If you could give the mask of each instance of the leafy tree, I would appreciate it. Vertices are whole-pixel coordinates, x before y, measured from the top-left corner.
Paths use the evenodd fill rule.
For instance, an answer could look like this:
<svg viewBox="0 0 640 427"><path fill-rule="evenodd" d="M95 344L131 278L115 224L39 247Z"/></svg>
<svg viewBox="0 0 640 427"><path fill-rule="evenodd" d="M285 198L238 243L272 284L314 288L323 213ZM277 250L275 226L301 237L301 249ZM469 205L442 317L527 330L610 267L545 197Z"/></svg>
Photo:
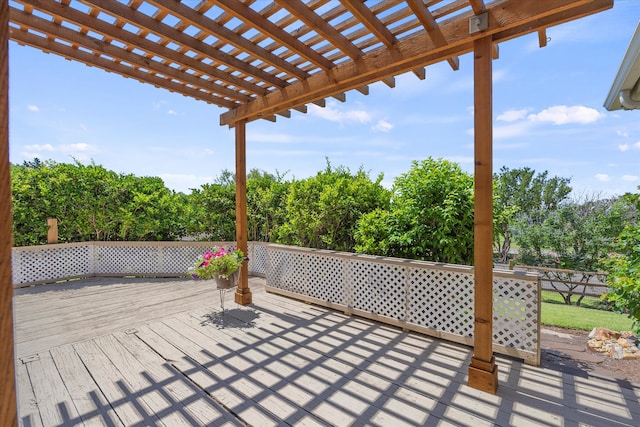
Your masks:
<svg viewBox="0 0 640 427"><path fill-rule="evenodd" d="M379 175L375 181L371 180L368 174L361 169L353 175L347 167L333 168L328 160L326 168L313 177L291 183L287 197L285 222L278 230L278 242L314 248L352 251L355 243L354 234L357 222L362 215L379 208L388 207L389 192L380 185L383 176Z"/></svg>
<svg viewBox="0 0 640 427"><path fill-rule="evenodd" d="M49 199L40 197L40 186L44 174L41 170L45 165L35 158L33 163L26 163L22 166L11 165L10 169L12 192L13 236L15 246L25 246L45 243L47 232L47 218L52 217L49 213Z"/></svg>
<svg viewBox="0 0 640 427"><path fill-rule="evenodd" d="M461 170L457 164L441 159L429 158L420 162L413 161L410 171L395 179L389 210L379 209L367 214L359 221L356 236L356 251L371 254L454 263L473 264L473 178Z"/></svg>
<svg viewBox="0 0 640 427"><path fill-rule="evenodd" d="M280 175L277 171L275 175L255 169L254 169L249 172L247 179L247 193L248 239L255 241L277 241L277 229L284 223L286 215L285 207L290 183L284 180L284 175Z"/></svg>
<svg viewBox="0 0 640 427"><path fill-rule="evenodd" d="M224 170L212 184L203 184L200 189L194 189L190 196L189 218L186 232L200 240L231 241L235 240L236 236L235 219L235 175L228 170Z"/></svg>
<svg viewBox="0 0 640 427"><path fill-rule="evenodd" d="M620 235L616 245L616 254L611 257L607 265L608 274L607 283L612 290L607 296L609 300L613 302L617 308L629 314L630 318L634 319L633 327L636 333L640 333L640 218L636 216L635 221L627 226ZM640 194L629 194L624 195L625 200L636 208L636 214L640 209Z"/></svg>
<svg viewBox="0 0 640 427"><path fill-rule="evenodd" d="M624 200L610 199L599 199L595 196L586 196L579 200L574 200L563 204L550 214L542 224L538 224L534 229L540 234L535 236L548 251L538 254L539 259L545 259L554 269L543 270L543 277L551 283L554 288L558 289L566 304L571 305L573 296L579 291L576 303L578 306L585 295L587 288L581 285L589 282L593 276L600 278L599 270L603 267L602 262L615 247L615 240L629 219L630 207ZM563 284L559 289L555 283ZM529 232L526 236L532 236Z"/></svg>
<svg viewBox="0 0 640 427"><path fill-rule="evenodd" d="M548 246L555 256L557 267L567 269L586 271L594 271L602 268L602 259L614 250L616 239L623 229L629 218L630 211L629 206L624 200L612 199L599 199L594 196L587 196L586 198L564 204L551 214L544 224L547 234Z"/></svg>
<svg viewBox="0 0 640 427"><path fill-rule="evenodd" d="M502 260L506 260L513 240L517 241L522 252L519 256L521 262L527 263L534 262L541 262L544 246L542 236L544 232L539 229L544 221L568 196L571 191L569 178L549 177L547 171L538 174L530 168L512 169L503 166L498 174L494 176L495 185L494 204L494 245Z"/></svg>
<svg viewBox="0 0 640 427"><path fill-rule="evenodd" d="M182 194L177 194L166 188L163 181L157 177L135 177L131 175L127 175L120 178L119 188L117 197L121 199L120 216L121 220L118 238L125 241L140 240L175 240L182 237L186 234L186 227L183 221L187 201Z"/></svg>
<svg viewBox="0 0 640 427"><path fill-rule="evenodd" d="M41 162L37 159L20 166L11 166L14 239L16 245L28 245L45 243L47 233L46 218L58 218L59 242L101 240L169 240L184 236L184 228L179 222L182 199L165 187L161 179L147 177L139 178L132 175L121 175L94 164L84 165L76 161L72 164L58 163L51 161Z"/></svg>

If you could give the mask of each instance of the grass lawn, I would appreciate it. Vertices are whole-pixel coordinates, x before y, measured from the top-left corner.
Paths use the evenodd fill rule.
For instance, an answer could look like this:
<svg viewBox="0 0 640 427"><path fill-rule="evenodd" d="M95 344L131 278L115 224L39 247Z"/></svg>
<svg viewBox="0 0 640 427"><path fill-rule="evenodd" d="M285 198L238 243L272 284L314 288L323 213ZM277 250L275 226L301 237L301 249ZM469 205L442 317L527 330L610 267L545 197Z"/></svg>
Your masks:
<svg viewBox="0 0 640 427"><path fill-rule="evenodd" d="M595 327L604 327L616 331L631 330L632 320L626 315L604 310L602 309L604 304L597 298L585 297L582 301L580 307L565 305L559 293L542 291L541 314L541 320L543 325L585 330L591 330ZM575 296L572 301L576 300Z"/></svg>

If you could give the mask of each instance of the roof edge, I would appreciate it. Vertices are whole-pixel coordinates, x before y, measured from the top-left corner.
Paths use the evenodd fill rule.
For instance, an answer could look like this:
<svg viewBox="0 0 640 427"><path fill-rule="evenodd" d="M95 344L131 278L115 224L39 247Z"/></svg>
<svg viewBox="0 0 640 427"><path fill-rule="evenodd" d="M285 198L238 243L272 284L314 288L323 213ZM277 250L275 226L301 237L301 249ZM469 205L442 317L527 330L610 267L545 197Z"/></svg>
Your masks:
<svg viewBox="0 0 640 427"><path fill-rule="evenodd" d="M625 54L617 74L613 82L608 95L604 103L604 107L610 111L619 110L624 108L620 101L620 93L624 90L634 90L640 79L640 22L639 22Z"/></svg>

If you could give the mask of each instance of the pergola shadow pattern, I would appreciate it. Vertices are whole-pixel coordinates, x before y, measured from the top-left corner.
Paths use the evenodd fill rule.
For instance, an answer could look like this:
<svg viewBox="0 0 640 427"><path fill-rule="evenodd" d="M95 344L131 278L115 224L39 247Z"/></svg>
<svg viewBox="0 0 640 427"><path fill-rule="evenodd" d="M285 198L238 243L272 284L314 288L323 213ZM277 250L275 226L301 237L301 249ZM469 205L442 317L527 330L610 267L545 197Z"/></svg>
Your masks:
<svg viewBox="0 0 640 427"><path fill-rule="evenodd" d="M247 307L235 306L222 313L203 302L202 307L170 315L123 330L21 357L17 364L22 425L256 425L414 426L419 425L557 425L630 426L640 424L640 390L619 381L584 377L528 366L516 360L501 357L498 395L489 395L467 386L467 369L473 352L467 347L400 330L393 327L258 291L254 295L254 303Z"/></svg>

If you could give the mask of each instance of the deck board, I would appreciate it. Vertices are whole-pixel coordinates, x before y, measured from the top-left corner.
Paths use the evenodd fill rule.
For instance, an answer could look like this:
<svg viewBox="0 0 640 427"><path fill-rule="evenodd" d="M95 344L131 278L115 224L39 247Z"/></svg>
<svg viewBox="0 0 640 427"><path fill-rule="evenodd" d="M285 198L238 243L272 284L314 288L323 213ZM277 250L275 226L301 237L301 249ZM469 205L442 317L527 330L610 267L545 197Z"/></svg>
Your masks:
<svg viewBox="0 0 640 427"><path fill-rule="evenodd" d="M16 380L18 396L18 411L20 419L20 424L24 426L41 427L42 423L39 410L27 369L25 364L20 361L17 361L16 366Z"/></svg>
<svg viewBox="0 0 640 427"><path fill-rule="evenodd" d="M67 286L21 290L14 296L16 325L17 367L20 425L155 425L178 426L220 425L227 426L344 426L491 425L508 426L549 425L640 426L640 387L611 379L577 375L525 365L521 360L498 357L500 387L494 396L467 387L467 370L472 353L470 348L263 292L261 279L251 278L254 303L246 308L233 304L229 292L227 310L221 315L217 290L189 281L99 279Z"/></svg>
<svg viewBox="0 0 640 427"><path fill-rule="evenodd" d="M79 417L87 424L98 426L113 426L122 424L105 397L96 387L92 377L73 347L68 345L51 349L50 353L55 362L59 373L71 400L77 409Z"/></svg>

